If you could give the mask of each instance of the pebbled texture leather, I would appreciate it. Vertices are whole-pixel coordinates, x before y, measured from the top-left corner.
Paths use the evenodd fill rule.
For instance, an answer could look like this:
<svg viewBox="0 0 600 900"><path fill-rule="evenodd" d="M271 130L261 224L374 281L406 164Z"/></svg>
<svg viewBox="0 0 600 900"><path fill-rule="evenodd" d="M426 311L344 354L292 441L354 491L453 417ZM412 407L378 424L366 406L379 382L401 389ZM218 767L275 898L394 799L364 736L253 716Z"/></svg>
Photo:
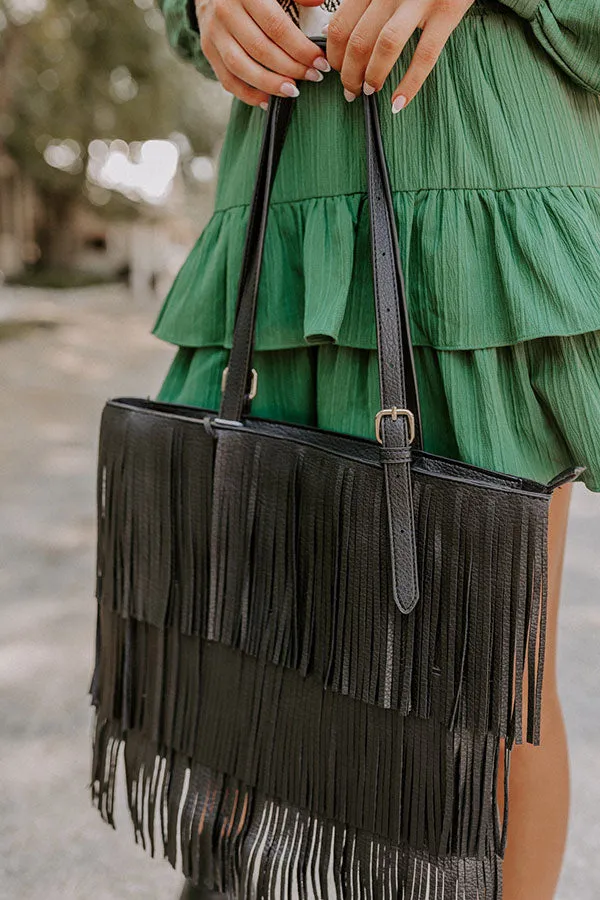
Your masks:
<svg viewBox="0 0 600 900"><path fill-rule="evenodd" d="M251 204L240 274L232 350L229 357L227 378L220 409L220 417L227 420L239 421L250 411L248 395L258 289L270 195L287 128L294 108L290 98L274 98L269 108L259 155L259 162Z"/></svg>
<svg viewBox="0 0 600 900"><path fill-rule="evenodd" d="M409 408L415 417L415 441L421 446L421 429L415 371L410 338L405 293L399 258L394 214L377 112L376 98L376 94L364 98L372 256L377 333L381 408ZM403 612L410 613L419 599L414 513L407 418L401 415L396 421L384 416L381 425L382 440L381 461L383 466L394 596L396 603ZM409 406L407 384L409 384L411 397Z"/></svg>
<svg viewBox="0 0 600 900"><path fill-rule="evenodd" d="M419 403L406 300L389 179L380 130L376 95L363 95L367 157L367 178L371 231L371 245L377 331L381 409L410 408L415 420L415 446L422 446ZM271 97L259 157L258 170L252 199L240 278L232 349L229 358L227 379L218 418L225 421L239 421L250 413L248 390L251 369L257 299L270 195L295 101L291 98ZM411 460L407 418L402 416L394 420L384 416L381 425L382 443L380 461L384 472L390 557L392 561L395 603L405 612L411 612L418 600L417 559L410 464ZM325 39L313 38L316 44L323 46Z"/></svg>
<svg viewBox="0 0 600 900"><path fill-rule="evenodd" d="M148 399L122 396L108 400L105 407L119 409L124 416L131 412L155 420L157 427L161 418L171 421L194 421L214 437L221 431L243 428L244 432L292 442L298 445L318 448L330 454L353 460L359 463L381 468L381 458L387 453L410 453L412 461L411 467L414 473L460 482L465 486L484 486L489 489L549 498L555 488L579 477L586 467L580 466L567 469L557 475L548 485L525 478L482 468L462 461L435 455L421 449L396 450L383 448L370 439L316 427L272 420L250 415L242 423L218 419L214 410L194 406L156 401Z"/></svg>

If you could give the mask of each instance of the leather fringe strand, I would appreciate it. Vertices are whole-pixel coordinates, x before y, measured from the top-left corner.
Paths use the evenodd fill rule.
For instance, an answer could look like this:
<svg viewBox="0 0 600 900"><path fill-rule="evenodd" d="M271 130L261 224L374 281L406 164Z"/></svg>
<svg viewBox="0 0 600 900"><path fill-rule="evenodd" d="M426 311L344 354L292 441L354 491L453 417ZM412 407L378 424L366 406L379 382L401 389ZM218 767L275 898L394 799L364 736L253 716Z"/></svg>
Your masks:
<svg viewBox="0 0 600 900"><path fill-rule="evenodd" d="M382 518L385 514L383 484L369 464L283 439L221 431L216 439L193 423L152 423L152 440L135 420L111 410L104 416L99 475L98 599L120 615L225 644L255 657L318 679L324 688L374 705L491 733L515 742L539 743L546 604L548 496L469 486L414 468L413 479L422 598L410 615L401 614L391 599L391 576ZM153 497L144 488L149 482L160 486Z"/></svg>
<svg viewBox="0 0 600 900"><path fill-rule="evenodd" d="M452 733L429 720L370 705L323 689L316 679L261 661L226 646L121 617L105 609L101 611L102 642L97 669L98 703L93 765L93 796L104 818L113 824L117 761L124 744L127 793L136 839L155 854L157 829L165 856L188 876L238 900L355 900L395 900L399 897L426 900L487 900L500 896L499 825L496 812L497 742L492 735L477 735L459 727Z"/></svg>
<svg viewBox="0 0 600 900"><path fill-rule="evenodd" d="M410 900L487 900L501 895L501 867L498 859L448 858L441 860L392 845L378 837L327 821L249 788L230 776L216 774L199 765L190 766L186 758L173 754L168 762L130 734L127 744L127 786L133 816L143 816L151 805L153 819L144 821L144 829L150 822L158 827L166 859L195 883L223 893L231 900ZM123 742L113 735L101 733L98 738L120 751ZM143 841L141 820L135 818L137 842Z"/></svg>

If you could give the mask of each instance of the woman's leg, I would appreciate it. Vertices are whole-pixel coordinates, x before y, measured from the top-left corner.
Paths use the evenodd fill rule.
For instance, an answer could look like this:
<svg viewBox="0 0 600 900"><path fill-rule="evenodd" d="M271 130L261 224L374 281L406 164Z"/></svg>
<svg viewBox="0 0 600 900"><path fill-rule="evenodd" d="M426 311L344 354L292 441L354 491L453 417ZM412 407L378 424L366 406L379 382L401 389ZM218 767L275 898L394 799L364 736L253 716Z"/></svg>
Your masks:
<svg viewBox="0 0 600 900"><path fill-rule="evenodd" d="M514 747L511 756L509 787L509 814L508 839L504 864L504 883L503 900L550 900L554 897L561 869L567 833L569 804L569 765L566 732L557 689L556 661L558 613L568 515L572 483L556 490L551 499L548 542L549 555L547 641L544 676L541 743L538 747L524 744ZM498 785L502 785L503 774L502 766Z"/></svg>

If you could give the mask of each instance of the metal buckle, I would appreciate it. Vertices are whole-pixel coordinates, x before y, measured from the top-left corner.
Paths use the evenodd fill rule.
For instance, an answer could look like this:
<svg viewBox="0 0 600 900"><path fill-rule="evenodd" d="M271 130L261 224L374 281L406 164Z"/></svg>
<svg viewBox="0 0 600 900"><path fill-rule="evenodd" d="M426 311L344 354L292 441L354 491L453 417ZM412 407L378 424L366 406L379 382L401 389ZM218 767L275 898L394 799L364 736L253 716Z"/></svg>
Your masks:
<svg viewBox="0 0 600 900"><path fill-rule="evenodd" d="M412 443L415 437L415 421L413 413L409 410L394 406L389 409L383 409L378 412L375 417L375 433L377 442L382 443L380 424L383 416L390 416L394 422L400 415L407 416L409 425L409 443Z"/></svg>
<svg viewBox="0 0 600 900"><path fill-rule="evenodd" d="M257 381L258 377L256 369L252 368L251 372L252 374L250 390L248 397L251 401L256 395L257 391ZM225 367L222 374L221 389L221 394L225 390L225 386L226 382L228 367Z"/></svg>

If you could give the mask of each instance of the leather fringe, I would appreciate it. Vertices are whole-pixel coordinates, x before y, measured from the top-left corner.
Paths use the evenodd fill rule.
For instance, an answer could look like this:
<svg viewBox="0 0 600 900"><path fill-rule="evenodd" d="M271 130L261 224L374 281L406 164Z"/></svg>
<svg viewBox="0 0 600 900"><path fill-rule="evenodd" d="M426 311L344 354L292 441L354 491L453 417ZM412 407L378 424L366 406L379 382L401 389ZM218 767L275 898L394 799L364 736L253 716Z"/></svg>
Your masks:
<svg viewBox="0 0 600 900"><path fill-rule="evenodd" d="M206 633L207 597L209 592L212 472L215 441L209 432L203 433L196 423L177 420L177 428L166 416L164 420L127 416L107 407L103 410L99 445L97 491L97 597L120 613L162 627L177 625L183 633ZM157 485L157 494L148 490L148 484Z"/></svg>
<svg viewBox="0 0 600 900"><path fill-rule="evenodd" d="M185 758L173 754L169 768L159 754L151 765L149 748L132 734L127 740L127 783L133 815L146 814L138 799L145 797L155 811L160 809L160 821L151 820L160 829L165 857L195 883L223 893L230 900L396 900L400 897L410 900L484 900L500 896L502 877L498 859L447 858L442 860L392 845L376 836L331 822L260 793L228 775L218 775L199 765L189 767ZM136 838L141 844L143 828L136 818Z"/></svg>
<svg viewBox="0 0 600 900"><path fill-rule="evenodd" d="M413 479L422 600L410 615L401 614L391 599L391 574L383 518L385 514L383 485L369 465L290 442L223 430L216 441L190 422L187 431L173 430L165 418L164 429L149 440L143 429L129 430L127 416L113 414L104 426L100 478L98 599L121 615L222 643L264 660L317 677L326 688L372 704L478 730L489 731L512 742L539 743L547 578L547 496L480 489L414 469ZM143 487L150 482L160 487L153 497Z"/></svg>
<svg viewBox="0 0 600 900"><path fill-rule="evenodd" d="M382 472L375 463L346 453L341 438L334 453L311 443L236 428L215 429L207 413L203 430L192 416L129 415L122 409L106 406L101 427L98 476L97 657L90 693L97 712L91 795L106 820L114 825L115 780L120 749L124 749L129 809L137 840L154 854L159 840L168 859L193 879L242 900L499 900L506 827L497 817L497 777L502 738L507 761L514 742L539 742L547 582L547 495L526 486L509 491L505 477L490 472L485 490L474 481L464 490L469 466L436 472L435 458L417 457L412 471L422 598L410 615L402 614L393 601L384 518L386 514Z"/></svg>
<svg viewBox="0 0 600 900"><path fill-rule="evenodd" d="M500 881L499 835L496 807L497 746L493 737L458 729L451 733L435 722L373 706L322 689L318 681L195 636L186 637L101 610L104 641L98 668L100 694L94 747L92 795L104 818L112 825L117 759L123 745L127 793L136 840L155 855L158 828L165 857L195 881L201 880L239 900L291 900L301 883L307 898L392 900L402 888L408 897L460 897L471 900L494 897ZM131 664L123 691L124 659ZM439 892L427 895L427 882Z"/></svg>
<svg viewBox="0 0 600 900"><path fill-rule="evenodd" d="M139 734L149 746L167 748L216 770L231 773L270 796L283 797L293 805L412 846L424 846L437 855L482 855L494 829L496 742L490 733L479 734L460 727L451 732L433 719L407 716L322 689L318 679L261 661L226 646L195 637L182 637L173 628L165 632L105 610L101 612L104 639L99 668L101 698L98 720L120 724L120 735ZM94 779L100 786L105 780L98 771Z"/></svg>

